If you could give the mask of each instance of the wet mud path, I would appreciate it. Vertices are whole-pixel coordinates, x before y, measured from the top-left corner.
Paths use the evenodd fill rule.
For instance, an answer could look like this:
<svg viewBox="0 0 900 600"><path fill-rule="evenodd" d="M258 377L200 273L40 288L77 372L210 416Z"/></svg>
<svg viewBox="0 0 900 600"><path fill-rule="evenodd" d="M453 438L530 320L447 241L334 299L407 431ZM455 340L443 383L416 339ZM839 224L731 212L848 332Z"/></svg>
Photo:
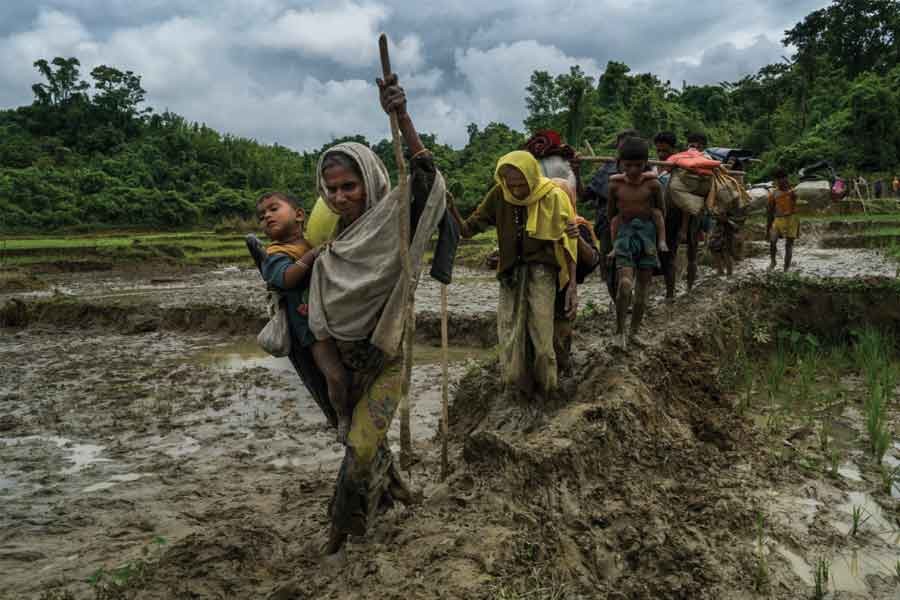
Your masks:
<svg viewBox="0 0 900 600"><path fill-rule="evenodd" d="M724 381L725 366L761 323L786 317L772 307L784 280L811 287L803 302L826 311L816 297L856 293L857 284L820 283L840 274L879 283L897 268L874 251L799 247L794 255L799 277L763 276L768 255L743 260L733 281L718 279L705 267L694 293L667 305L656 292L647 321L648 348L621 353L612 349L606 291L597 277L581 290L582 312L575 347L575 375L565 382L565 399L543 410L500 403L493 353L496 283L491 273L462 268L451 290L451 457L453 471L447 483L438 483L440 376L437 348L439 287L424 279L416 298L420 339L413 376L413 435L420 460L408 475L426 497L418 507L397 506L381 516L366 539L351 539L344 567L323 566L315 556L327 525L325 511L342 451L288 364L260 354L251 335L262 319L262 294L256 273L235 267L185 274L176 281L151 281L134 274L79 274L50 281L46 291L4 295L5 327L0 332L0 574L0 597L149 598L808 598L817 556L830 555L838 598L895 598L899 588L892 576L898 498L871 493L877 478L859 448L863 416L850 405L838 420L849 441L836 479L806 465L815 452L816 434L790 437L805 425L785 420L774 435L765 406L739 412L739 393ZM856 505L871 514L862 536L847 536ZM110 574L123 565L137 566L124 577L87 580L101 568ZM760 556L766 556L766 581L759 577ZM896 446L886 460L900 461Z"/></svg>

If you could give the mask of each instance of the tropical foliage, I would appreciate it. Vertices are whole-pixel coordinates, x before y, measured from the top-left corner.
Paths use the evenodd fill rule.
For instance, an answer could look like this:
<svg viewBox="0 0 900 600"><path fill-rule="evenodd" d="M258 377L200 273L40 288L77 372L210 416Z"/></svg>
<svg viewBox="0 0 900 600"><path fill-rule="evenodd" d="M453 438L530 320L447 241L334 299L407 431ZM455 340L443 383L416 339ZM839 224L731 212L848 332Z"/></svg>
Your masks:
<svg viewBox="0 0 900 600"><path fill-rule="evenodd" d="M837 0L787 30L782 42L795 51L789 61L768 65L736 82L675 87L650 73L634 74L624 63L611 61L596 81L576 65L564 74L535 71L525 91L528 112L523 133L498 123L468 127L468 143L461 149L450 148L431 135L423 135L463 209L472 207L490 185L495 159L522 144L528 132L549 127L559 130L573 147L607 148L618 130L633 127L648 137L663 129L675 132L682 141L689 131L705 131L712 145L748 148L763 158L753 176L766 177L777 164L792 170L825 158L848 175L861 171L887 173L900 164L900 4L892 0ZM31 87L35 98L30 105L0 112L0 228L6 231L104 227L187 228L252 216L254 199L263 190L276 189L294 192L309 205L314 201L314 171L321 149L303 152L220 133L170 112L157 113L144 106L145 91L137 74L101 64L84 81L77 57L58 57L33 63L42 81ZM389 139L371 145L394 172L394 160Z"/></svg>

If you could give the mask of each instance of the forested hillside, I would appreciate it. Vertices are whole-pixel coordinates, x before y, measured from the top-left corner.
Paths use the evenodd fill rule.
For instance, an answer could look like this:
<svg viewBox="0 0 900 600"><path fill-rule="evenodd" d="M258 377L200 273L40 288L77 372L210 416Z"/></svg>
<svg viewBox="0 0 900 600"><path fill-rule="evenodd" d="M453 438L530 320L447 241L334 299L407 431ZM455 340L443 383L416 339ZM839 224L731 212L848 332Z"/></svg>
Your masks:
<svg viewBox="0 0 900 600"><path fill-rule="evenodd" d="M674 86L649 73L633 74L627 65L612 60L596 82L576 65L564 75L535 71L525 92L529 113L522 133L502 124L469 127L469 142L456 150L425 136L461 204L472 206L487 188L497 156L523 143L527 132L552 126L580 149L588 141L598 152L609 144L617 130L632 126L648 137L661 130L675 131L682 140L689 131L706 131L712 145L750 148L763 159L752 176L765 177L777 163L791 170L821 159L831 160L843 173L890 173L900 165L900 3L890 0L840 0L808 16L785 33L783 41L793 56L734 82L697 86ZM77 57L37 60L33 104L0 112L0 230L14 231L109 227L184 228L214 224L226 218L252 216L253 200L264 189L293 191L310 204L314 198L314 170L320 150L301 152L216 132L185 117L145 107L140 75L108 66L95 67L84 81ZM373 146L393 170L390 142L384 139Z"/></svg>

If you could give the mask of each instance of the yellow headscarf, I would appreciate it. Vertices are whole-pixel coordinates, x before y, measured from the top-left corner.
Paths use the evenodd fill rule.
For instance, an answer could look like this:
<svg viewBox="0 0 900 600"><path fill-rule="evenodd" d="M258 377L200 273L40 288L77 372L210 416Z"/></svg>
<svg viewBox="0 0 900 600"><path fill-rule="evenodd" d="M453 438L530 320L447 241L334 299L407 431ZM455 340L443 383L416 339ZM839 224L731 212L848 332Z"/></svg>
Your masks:
<svg viewBox="0 0 900 600"><path fill-rule="evenodd" d="M495 180L503 193L504 200L514 205L527 207L526 234L535 239L558 242L555 246L556 259L559 265L559 287L563 289L569 280L568 262L565 257L567 253L572 261L577 261L577 240L568 237L565 232L566 224L575 217L571 202L566 193L549 179L542 175L539 164L532 154L526 151L513 151L500 158L495 169ZM527 181L530 191L529 196L524 199L517 199L508 189L500 171L504 166L512 166L521 172Z"/></svg>

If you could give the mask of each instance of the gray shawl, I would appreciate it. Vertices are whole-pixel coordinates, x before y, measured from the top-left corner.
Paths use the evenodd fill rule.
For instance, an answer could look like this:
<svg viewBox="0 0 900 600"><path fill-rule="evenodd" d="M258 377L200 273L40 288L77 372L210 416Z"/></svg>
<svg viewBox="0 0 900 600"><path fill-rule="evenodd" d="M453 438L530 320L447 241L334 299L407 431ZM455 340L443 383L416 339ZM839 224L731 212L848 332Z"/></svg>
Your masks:
<svg viewBox="0 0 900 600"><path fill-rule="evenodd" d="M336 145L321 155L317 169L319 175L325 157L332 152L340 152L349 156L359 165L366 190L366 210L354 223L339 233L332 243L318 257L311 276L309 303L309 319L311 330L317 339L332 338L343 341L370 340L372 344L391 356L398 354L402 340L404 324L404 304L410 285L415 286L425 250L446 209L445 182L438 172L409 247L414 281L404 281L399 249L399 218L400 202L411 202L410 185L404 185L391 190L388 172L381 160L366 146L350 142ZM318 185L320 196L328 202L321 174Z"/></svg>

